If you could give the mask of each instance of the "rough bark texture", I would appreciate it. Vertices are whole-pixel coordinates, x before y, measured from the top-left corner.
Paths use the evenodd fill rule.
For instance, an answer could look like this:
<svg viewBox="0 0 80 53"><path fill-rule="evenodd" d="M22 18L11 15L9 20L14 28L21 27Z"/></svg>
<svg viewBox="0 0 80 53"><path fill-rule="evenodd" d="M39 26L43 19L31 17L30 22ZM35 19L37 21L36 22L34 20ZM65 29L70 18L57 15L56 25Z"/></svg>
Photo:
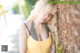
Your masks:
<svg viewBox="0 0 80 53"><path fill-rule="evenodd" d="M58 12L54 14L54 17L51 22L54 24L50 24L50 27L51 29L54 33L55 34L57 31L58 29L58 34L59 44L63 45L64 47L65 53L80 53L80 5L79 4L77 5L60 5L60 4L56 6L57 11ZM52 36L56 39L55 36L55 35ZM57 27L58 27L58 28L57 29ZM56 40L55 40L55 41L56 41Z"/></svg>
<svg viewBox="0 0 80 53"><path fill-rule="evenodd" d="M59 43L63 45L65 49L65 53L80 53L80 11L78 7L77 9L77 5L79 7L77 4L75 8L75 5L59 5L58 13L58 17L59 31Z"/></svg>

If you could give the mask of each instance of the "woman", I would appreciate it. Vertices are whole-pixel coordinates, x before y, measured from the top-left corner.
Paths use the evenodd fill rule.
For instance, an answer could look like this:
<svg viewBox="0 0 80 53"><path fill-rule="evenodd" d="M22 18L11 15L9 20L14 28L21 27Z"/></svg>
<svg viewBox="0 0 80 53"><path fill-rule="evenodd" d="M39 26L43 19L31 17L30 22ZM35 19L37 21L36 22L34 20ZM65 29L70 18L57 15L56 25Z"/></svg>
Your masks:
<svg viewBox="0 0 80 53"><path fill-rule="evenodd" d="M55 16L53 16L56 12L57 11L55 6L51 4L48 3L48 0L39 0L36 4L34 9L32 11L29 17L21 27L20 29L19 36L19 43L20 53L54 53L55 48L54 45L54 41L52 35L53 35L52 32L51 27L49 31L48 26L51 26L50 21L52 24L51 20L55 20L57 19L52 18ZM55 22L57 21L53 21Z"/></svg>

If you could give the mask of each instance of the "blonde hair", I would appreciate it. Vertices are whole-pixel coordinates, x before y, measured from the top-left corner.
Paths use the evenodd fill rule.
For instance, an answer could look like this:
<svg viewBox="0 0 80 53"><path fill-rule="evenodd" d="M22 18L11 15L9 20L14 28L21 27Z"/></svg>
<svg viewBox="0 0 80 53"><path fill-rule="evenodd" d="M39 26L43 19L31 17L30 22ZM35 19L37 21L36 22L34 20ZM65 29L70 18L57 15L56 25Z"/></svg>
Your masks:
<svg viewBox="0 0 80 53"><path fill-rule="evenodd" d="M38 19L43 16L43 15L49 11L49 12L54 10L52 9L54 8L52 4L48 4L48 0L39 0L34 7L34 8L31 12L29 18L28 17L27 21L33 19L31 18L35 19L32 17L37 17Z"/></svg>
<svg viewBox="0 0 80 53"><path fill-rule="evenodd" d="M57 14L55 12L57 11L56 6L57 5L50 4L49 5L48 0L39 0L34 7L34 8L31 12L30 16L29 17L26 21L28 23L30 23L36 16L37 20L38 21L39 21L42 16L47 13L49 13L47 12L54 14L52 15ZM54 23L56 23L56 17L52 19L48 24L51 29L55 28L54 29L55 30L56 30L55 27L57 26L54 26L53 28ZM39 23L37 22L36 26L35 27L39 26Z"/></svg>
<svg viewBox="0 0 80 53"><path fill-rule="evenodd" d="M30 28L30 24L29 23L34 19L35 19L36 16L36 20L37 18L39 22L41 20L39 20L44 14L48 13L48 10L50 14L51 13L54 15L52 19L48 22L48 26L49 26L51 32L54 32L53 37L54 38L53 41L55 41L55 37L54 39L55 36L54 35L57 30L57 25L56 27L57 23L56 25L57 21L57 15L56 14L57 10L57 6L53 4L49 4L48 1L49 0L39 0L34 7L34 9L32 10L30 15L26 22L27 22L27 23ZM43 28L40 26L42 25L37 22L37 25L36 23L35 27L38 31L36 32L38 33L42 32L41 28Z"/></svg>

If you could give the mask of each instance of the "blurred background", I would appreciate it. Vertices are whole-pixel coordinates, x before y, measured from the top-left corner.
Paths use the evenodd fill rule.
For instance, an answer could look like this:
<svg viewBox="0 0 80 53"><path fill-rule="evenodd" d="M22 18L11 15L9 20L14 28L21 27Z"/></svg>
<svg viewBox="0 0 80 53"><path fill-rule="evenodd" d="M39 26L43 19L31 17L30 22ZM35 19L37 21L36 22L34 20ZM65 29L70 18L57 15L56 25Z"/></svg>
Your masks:
<svg viewBox="0 0 80 53"><path fill-rule="evenodd" d="M33 9L35 4L37 1L38 0L0 0L0 53L19 53L19 39L18 41L19 33L18 35L20 25L27 19L30 14L31 10ZM2 52L1 49L1 45L8 45L8 52ZM80 11L80 5L78 5L74 7L76 7L76 9L79 9Z"/></svg>
<svg viewBox="0 0 80 53"><path fill-rule="evenodd" d="M20 25L27 19L29 15L31 10L33 9L35 4L37 0L0 0L0 53L19 53L19 40L18 39L19 35L18 34ZM1 49L1 45L8 45L8 52L2 52Z"/></svg>

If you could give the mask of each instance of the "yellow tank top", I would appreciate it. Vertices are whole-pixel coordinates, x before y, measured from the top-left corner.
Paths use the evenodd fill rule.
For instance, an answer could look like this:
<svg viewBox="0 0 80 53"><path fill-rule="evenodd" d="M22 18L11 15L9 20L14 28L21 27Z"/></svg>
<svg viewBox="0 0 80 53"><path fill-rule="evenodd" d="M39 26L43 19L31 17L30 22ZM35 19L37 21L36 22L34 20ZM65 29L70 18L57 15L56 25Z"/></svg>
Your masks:
<svg viewBox="0 0 80 53"><path fill-rule="evenodd" d="M46 40L40 41L35 40L31 35L35 36L36 35L34 26L34 22L32 22L31 27L32 25L31 29L32 29L30 32L26 24L24 23L27 28L29 32L29 36L27 40L27 49L26 53L50 53L50 48L52 43L52 39L51 35L52 35L50 31L49 29L49 31L50 33L48 34L49 36ZM49 28L46 27L48 31ZM34 34L31 34L32 33Z"/></svg>
<svg viewBox="0 0 80 53"><path fill-rule="evenodd" d="M50 34L49 37L45 40L41 41L37 41L30 36L29 37L27 43L27 53L50 53L50 48L52 43L52 39Z"/></svg>

